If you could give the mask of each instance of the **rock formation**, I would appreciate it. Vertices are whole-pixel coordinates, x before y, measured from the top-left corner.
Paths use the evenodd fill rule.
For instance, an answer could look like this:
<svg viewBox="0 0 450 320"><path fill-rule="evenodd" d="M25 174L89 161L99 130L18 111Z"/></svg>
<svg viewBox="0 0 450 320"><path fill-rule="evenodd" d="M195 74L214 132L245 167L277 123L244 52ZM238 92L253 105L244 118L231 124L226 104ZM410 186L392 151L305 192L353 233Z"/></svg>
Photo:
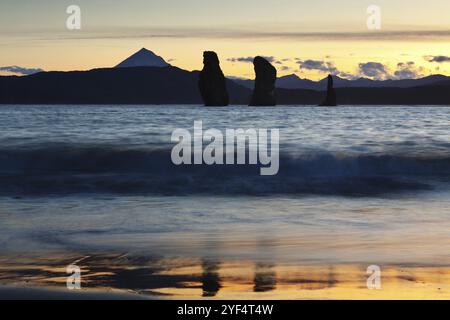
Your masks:
<svg viewBox="0 0 450 320"><path fill-rule="evenodd" d="M253 64L256 76L254 89L251 101L249 106L276 106L276 101L274 95L275 85L277 74L276 68L271 65L267 60L259 56L254 58Z"/></svg>
<svg viewBox="0 0 450 320"><path fill-rule="evenodd" d="M226 85L226 81L223 73L220 67L220 63L218 57L216 53L211 51L205 51L203 54L203 61L204 65L203 69L200 73L199 78L199 87L202 98L205 106L227 106L229 103L229 98Z"/></svg>
<svg viewBox="0 0 450 320"><path fill-rule="evenodd" d="M319 105L322 106L336 106L337 104L336 99L336 95L335 90L333 86L333 79L332 75L328 75L327 93L326 98L324 102Z"/></svg>

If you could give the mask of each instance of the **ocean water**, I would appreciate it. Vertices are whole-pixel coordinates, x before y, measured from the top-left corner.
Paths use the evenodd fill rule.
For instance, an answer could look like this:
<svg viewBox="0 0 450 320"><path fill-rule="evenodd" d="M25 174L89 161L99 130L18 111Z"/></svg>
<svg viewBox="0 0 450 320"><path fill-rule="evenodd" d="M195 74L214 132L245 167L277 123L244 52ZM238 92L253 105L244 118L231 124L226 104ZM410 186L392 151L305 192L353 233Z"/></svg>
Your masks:
<svg viewBox="0 0 450 320"><path fill-rule="evenodd" d="M450 258L450 108L434 106L387 106L325 108L309 106L295 107L253 108L246 107L208 108L197 106L16 106L1 105L0 113L0 255L7 257L34 255L47 256L53 253L96 253L115 252L151 257L188 258L269 263L334 264L350 263L377 264L449 265ZM202 120L204 129L249 128L278 128L280 132L280 170L277 176L260 176L258 166L173 166L170 157L172 131L177 128L193 129L194 120Z"/></svg>

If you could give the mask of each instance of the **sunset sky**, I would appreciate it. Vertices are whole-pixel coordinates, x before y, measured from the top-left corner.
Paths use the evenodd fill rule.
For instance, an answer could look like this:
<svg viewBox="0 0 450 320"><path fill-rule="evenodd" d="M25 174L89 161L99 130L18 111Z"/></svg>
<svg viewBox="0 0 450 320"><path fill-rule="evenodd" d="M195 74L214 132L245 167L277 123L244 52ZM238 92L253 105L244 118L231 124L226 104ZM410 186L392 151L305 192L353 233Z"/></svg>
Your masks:
<svg viewBox="0 0 450 320"><path fill-rule="evenodd" d="M203 50L215 50L219 55L225 75L253 78L253 67L248 58L259 54L268 57L278 69L279 75L295 73L301 77L320 79L331 73L349 78L362 76L377 79L418 77L433 74L450 74L450 0L341 0L270 0L130 0L126 1L112 0L1 0L0 5L0 71L4 75L13 72L34 72L26 69L61 70L85 70L98 67L112 67L142 47L153 51L174 65L188 70L201 69ZM73 4L80 6L82 30L70 30L66 29L67 7ZM381 30L368 30L366 23L368 17L367 8L373 4L381 8Z"/></svg>

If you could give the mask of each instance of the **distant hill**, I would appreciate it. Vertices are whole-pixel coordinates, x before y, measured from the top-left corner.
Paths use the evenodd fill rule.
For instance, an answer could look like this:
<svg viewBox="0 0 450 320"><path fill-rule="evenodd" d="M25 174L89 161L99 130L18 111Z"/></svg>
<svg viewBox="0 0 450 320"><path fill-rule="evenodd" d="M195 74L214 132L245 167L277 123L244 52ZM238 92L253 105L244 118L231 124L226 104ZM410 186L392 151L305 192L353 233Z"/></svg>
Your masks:
<svg viewBox="0 0 450 320"><path fill-rule="evenodd" d="M448 79L434 83L428 84L425 86L449 86L450 88L450 79L446 78Z"/></svg>
<svg viewBox="0 0 450 320"><path fill-rule="evenodd" d="M170 65L161 57L157 55L151 51L146 49L147 48L143 48L137 52L126 59L117 65L116 68L139 67L166 67Z"/></svg>
<svg viewBox="0 0 450 320"><path fill-rule="evenodd" d="M139 67L95 69L88 71L54 72L43 72L24 77L6 76L0 77L0 103L5 104L201 104L202 100L198 88L198 71L191 72L174 67ZM227 81L231 104L247 104L252 91L229 80Z"/></svg>
<svg viewBox="0 0 450 320"><path fill-rule="evenodd" d="M418 79L388 80L373 80L366 78L361 78L354 80L349 80L334 76L334 84L335 88L352 87L372 88L389 87L408 88L436 83L448 80L450 81L450 78L442 75L433 75ZM327 77L319 81L314 81L307 79L303 79L294 74L290 75L284 76L278 78L276 84L276 88L287 89L299 89L316 90L320 91L326 89L327 81ZM235 82L248 88L253 89L254 85L254 81L249 79L234 79Z"/></svg>
<svg viewBox="0 0 450 320"><path fill-rule="evenodd" d="M276 87L280 88L291 89L308 89L315 90L319 89L317 85L317 82L311 80L305 79L303 79L294 74L290 75L284 76L278 78L276 82ZM326 87L326 83L323 87L324 88L319 88L324 90Z"/></svg>
<svg viewBox="0 0 450 320"><path fill-rule="evenodd" d="M446 84L427 85L408 88L389 87L369 88L361 88L363 87L353 88L349 87L336 89L337 101L339 105L446 105L450 106L450 82ZM325 96L325 92L321 91L300 89L282 89L278 88L276 92L278 104L294 105L307 104L315 104Z"/></svg>

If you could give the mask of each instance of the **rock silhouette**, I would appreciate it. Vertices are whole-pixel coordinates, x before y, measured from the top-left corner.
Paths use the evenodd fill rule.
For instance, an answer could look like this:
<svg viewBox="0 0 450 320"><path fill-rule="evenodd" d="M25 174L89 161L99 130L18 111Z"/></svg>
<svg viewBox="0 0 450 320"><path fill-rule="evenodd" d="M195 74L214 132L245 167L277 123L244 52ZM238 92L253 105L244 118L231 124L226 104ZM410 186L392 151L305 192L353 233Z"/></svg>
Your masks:
<svg viewBox="0 0 450 320"><path fill-rule="evenodd" d="M211 51L205 51L203 54L203 62L204 66L199 76L199 87L202 98L205 106L227 106L229 103L229 96L227 90L226 81L223 73L220 67L220 63L218 57L216 53Z"/></svg>
<svg viewBox="0 0 450 320"><path fill-rule="evenodd" d="M253 63L256 77L255 80L255 84L250 106L275 106L276 102L274 94L275 89L275 85L277 74L276 68L271 65L267 60L259 56L254 58Z"/></svg>
<svg viewBox="0 0 450 320"><path fill-rule="evenodd" d="M333 86L333 77L330 75L328 75L327 93L325 101L320 104L320 106L335 106L337 105L336 98L336 94L335 90Z"/></svg>
<svg viewBox="0 0 450 320"><path fill-rule="evenodd" d="M203 273L201 279L202 283L203 297L213 297L217 295L222 286L221 281L219 274L219 268L220 266L218 262L210 261L203 261L202 264Z"/></svg>

